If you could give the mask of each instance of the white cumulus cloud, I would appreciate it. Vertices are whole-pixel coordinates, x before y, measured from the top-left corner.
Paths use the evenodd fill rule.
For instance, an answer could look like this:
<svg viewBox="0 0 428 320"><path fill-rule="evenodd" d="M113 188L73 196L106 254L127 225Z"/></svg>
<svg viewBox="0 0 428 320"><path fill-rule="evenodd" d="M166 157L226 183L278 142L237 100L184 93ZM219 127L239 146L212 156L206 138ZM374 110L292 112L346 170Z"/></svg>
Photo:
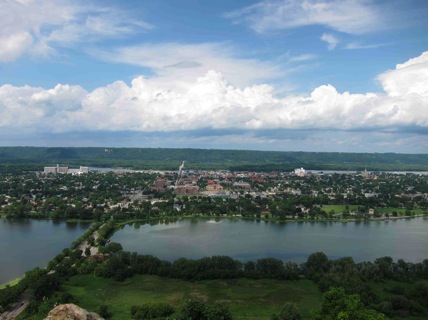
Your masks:
<svg viewBox="0 0 428 320"><path fill-rule="evenodd" d="M15 130L23 127L46 132L93 131L117 131L162 132L187 131L208 129L217 130L277 130L302 129L351 131L356 130L369 130L383 132L428 129L428 62L428 51L420 56L399 65L394 69L377 76L385 91L381 93L354 94L347 92L339 92L331 85L322 85L314 89L310 95L287 96L283 98L276 97L274 87L265 84L241 87L232 86L220 72L211 70L194 81L180 87L176 86L169 88L162 86L155 80L137 77L129 85L121 80L88 92L79 86L59 85L52 89L4 85L0 87L0 129Z"/></svg>
<svg viewBox="0 0 428 320"><path fill-rule="evenodd" d="M388 95L395 97L402 97L410 95L418 96L426 98L428 97L428 52L424 52L423 54L402 64L398 64L394 70L388 71L378 76L379 79Z"/></svg>

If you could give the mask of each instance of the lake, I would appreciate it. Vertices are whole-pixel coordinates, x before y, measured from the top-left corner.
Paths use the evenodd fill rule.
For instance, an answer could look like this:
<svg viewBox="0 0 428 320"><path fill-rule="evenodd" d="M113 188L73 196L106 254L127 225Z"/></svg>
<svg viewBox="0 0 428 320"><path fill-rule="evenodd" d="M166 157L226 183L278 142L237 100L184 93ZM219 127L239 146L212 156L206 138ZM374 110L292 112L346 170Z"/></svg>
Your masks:
<svg viewBox="0 0 428 320"><path fill-rule="evenodd" d="M26 219L12 220L4 219L0 219L0 284L2 284L22 276L27 271L37 267L44 267L48 262L65 248L69 246L90 227L91 223L73 222L68 223L61 221Z"/></svg>
<svg viewBox="0 0 428 320"><path fill-rule="evenodd" d="M255 260L261 258L272 257L286 261L304 262L311 253L321 251L325 253L332 259L347 256L352 256L356 262L367 261L373 261L377 258L390 255L395 261L401 258L408 262L420 262L428 257L428 218L421 218L401 219L385 221L355 222L291 222L283 223L230 219L210 219L198 218L180 219L174 222L128 225L115 233L111 240L122 244L124 250L157 256L161 259L172 261L182 257L194 259L216 255L226 255L242 261Z"/></svg>

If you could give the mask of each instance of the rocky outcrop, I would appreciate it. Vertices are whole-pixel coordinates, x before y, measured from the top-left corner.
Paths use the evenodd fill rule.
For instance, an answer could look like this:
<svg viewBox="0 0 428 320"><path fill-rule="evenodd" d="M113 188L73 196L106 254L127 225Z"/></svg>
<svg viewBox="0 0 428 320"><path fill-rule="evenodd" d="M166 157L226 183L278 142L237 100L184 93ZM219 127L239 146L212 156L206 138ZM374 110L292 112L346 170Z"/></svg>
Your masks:
<svg viewBox="0 0 428 320"><path fill-rule="evenodd" d="M72 304L62 304L57 306L49 312L48 316L43 320L104 320L102 317L95 313L89 312L85 310L76 305Z"/></svg>

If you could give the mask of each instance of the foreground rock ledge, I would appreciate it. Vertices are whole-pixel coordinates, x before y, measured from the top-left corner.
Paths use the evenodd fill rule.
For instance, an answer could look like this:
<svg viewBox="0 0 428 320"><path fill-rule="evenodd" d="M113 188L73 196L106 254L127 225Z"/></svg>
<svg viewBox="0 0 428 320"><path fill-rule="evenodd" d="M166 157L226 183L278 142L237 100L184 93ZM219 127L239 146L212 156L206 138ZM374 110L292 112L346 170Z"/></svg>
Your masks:
<svg viewBox="0 0 428 320"><path fill-rule="evenodd" d="M61 304L56 307L50 311L48 315L44 320L103 320L105 319L95 313L90 312L76 305L72 304Z"/></svg>

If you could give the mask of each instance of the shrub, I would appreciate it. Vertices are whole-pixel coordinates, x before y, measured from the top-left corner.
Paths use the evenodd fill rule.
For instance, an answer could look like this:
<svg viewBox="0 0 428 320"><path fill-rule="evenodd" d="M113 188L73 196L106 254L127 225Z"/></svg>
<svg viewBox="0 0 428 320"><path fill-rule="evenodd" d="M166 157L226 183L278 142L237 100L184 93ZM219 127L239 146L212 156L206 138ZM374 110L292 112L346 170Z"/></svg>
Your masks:
<svg viewBox="0 0 428 320"><path fill-rule="evenodd" d="M153 319L165 317L169 316L175 312L174 308L170 304L159 302L161 303L146 303L140 306L132 306L130 312L131 310L131 315L133 319L138 320L149 319Z"/></svg>

